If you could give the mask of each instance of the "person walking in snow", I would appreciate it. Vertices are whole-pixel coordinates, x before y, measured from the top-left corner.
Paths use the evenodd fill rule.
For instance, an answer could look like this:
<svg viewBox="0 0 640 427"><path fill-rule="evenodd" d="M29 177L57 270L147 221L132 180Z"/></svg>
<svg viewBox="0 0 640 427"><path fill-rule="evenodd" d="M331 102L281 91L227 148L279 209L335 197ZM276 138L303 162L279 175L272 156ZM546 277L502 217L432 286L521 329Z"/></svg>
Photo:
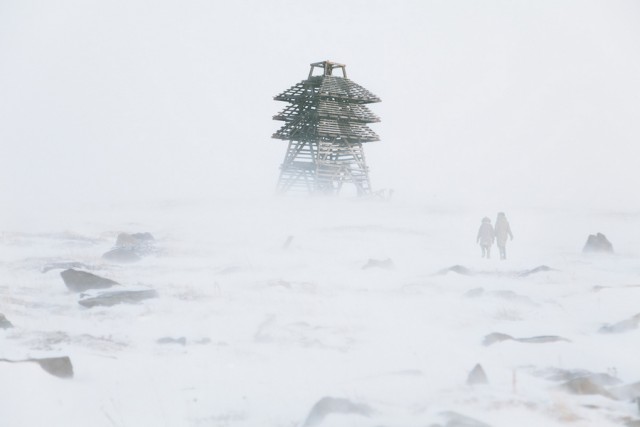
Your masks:
<svg viewBox="0 0 640 427"><path fill-rule="evenodd" d="M495 235L500 254L500 259L505 260L506 258L506 248L507 236L513 241L513 235L511 231L509 223L504 212L499 212L495 224Z"/></svg>
<svg viewBox="0 0 640 427"><path fill-rule="evenodd" d="M490 251L494 241L495 237L494 229L489 218L487 217L482 219L481 225L478 232L477 239L477 243L480 244L482 251L482 257L490 258Z"/></svg>

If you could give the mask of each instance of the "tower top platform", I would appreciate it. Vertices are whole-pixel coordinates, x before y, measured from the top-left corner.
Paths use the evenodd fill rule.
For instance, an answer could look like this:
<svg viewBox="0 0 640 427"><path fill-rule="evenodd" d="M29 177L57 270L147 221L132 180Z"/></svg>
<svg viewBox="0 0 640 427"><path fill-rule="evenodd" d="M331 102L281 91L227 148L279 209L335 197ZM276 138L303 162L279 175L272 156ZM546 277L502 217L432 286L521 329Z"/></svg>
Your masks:
<svg viewBox="0 0 640 427"><path fill-rule="evenodd" d="M309 78L311 78L315 69L318 69L322 70L322 76L333 76L333 70L338 69L342 69L342 77L347 78L346 69L346 65L326 60L327 61L318 62L310 64L311 68L310 67Z"/></svg>

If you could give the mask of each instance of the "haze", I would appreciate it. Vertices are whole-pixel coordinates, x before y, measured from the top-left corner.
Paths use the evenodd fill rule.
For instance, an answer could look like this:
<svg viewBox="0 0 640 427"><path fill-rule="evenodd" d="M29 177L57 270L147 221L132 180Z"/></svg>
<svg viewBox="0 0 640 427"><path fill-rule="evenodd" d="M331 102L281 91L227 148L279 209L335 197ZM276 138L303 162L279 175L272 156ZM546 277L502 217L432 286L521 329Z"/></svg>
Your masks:
<svg viewBox="0 0 640 427"><path fill-rule="evenodd" d="M455 1L345 1L301 2L291 1L187 2L169 1L4 1L0 3L0 194L17 218L41 205L52 213L74 201L128 201L185 198L208 199L230 194L271 196L287 144L269 138L279 125L270 118L284 106L271 97L306 77L309 63L326 59L347 63L348 76L383 99L372 108L383 120L373 126L383 141L365 146L374 189L393 188L399 198L466 206L517 206L592 207L609 210L639 208L638 198L629 196L638 175L640 123L640 4L633 1Z"/></svg>

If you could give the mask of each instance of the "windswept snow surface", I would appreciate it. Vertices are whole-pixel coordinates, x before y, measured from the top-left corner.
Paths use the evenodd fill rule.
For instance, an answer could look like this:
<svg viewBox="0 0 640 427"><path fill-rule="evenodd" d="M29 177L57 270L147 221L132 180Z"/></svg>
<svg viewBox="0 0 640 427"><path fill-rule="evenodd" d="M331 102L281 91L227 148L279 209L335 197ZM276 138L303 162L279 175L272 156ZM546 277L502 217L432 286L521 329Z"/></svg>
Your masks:
<svg viewBox="0 0 640 427"><path fill-rule="evenodd" d="M21 359L69 355L74 365L75 378L65 380L49 375L34 364L0 364L0 425L5 426L368 426L488 425L493 426L618 426L639 418L637 405L628 398L571 394L541 374L553 368L608 373L623 385L640 381L638 358L640 329L614 334L599 333L600 327L627 319L640 312L639 214L506 209L516 239L509 243L507 260L483 260L474 239L482 217L508 208L499 205L491 213L416 203L319 199L228 200L217 201L91 206L23 228L3 229L0 238L0 310L15 327L0 330L0 358ZM94 273L128 286L139 285L155 288L160 297L135 304L86 309L78 304L78 295L66 290L57 268L43 272L45 265L67 261L82 262ZM136 264L111 264L100 257L113 246L118 232L151 232L156 238L156 251ZM588 234L602 231L613 243L616 256L586 257L580 253ZM556 335L569 341L538 343L505 341L484 347L483 337L497 331L517 338ZM490 383L469 387L466 376L480 362ZM394 268L361 268L371 260L392 260ZM437 273L455 265L465 266L472 274ZM543 264L553 269L529 275L520 274Z"/></svg>

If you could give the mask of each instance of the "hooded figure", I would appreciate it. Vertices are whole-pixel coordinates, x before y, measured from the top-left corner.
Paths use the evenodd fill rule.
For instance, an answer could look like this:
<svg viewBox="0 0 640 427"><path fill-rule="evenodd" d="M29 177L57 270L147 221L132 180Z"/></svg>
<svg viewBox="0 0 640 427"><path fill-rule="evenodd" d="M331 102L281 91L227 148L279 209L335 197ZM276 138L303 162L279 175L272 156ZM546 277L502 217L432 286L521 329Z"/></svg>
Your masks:
<svg viewBox="0 0 640 427"><path fill-rule="evenodd" d="M479 243L482 249L482 257L490 258L490 250L495 238L494 230L488 217L483 218L477 237L477 243Z"/></svg>
<svg viewBox="0 0 640 427"><path fill-rule="evenodd" d="M510 225L504 212L498 213L495 225L495 234L500 254L501 259L506 259L506 248L507 236L513 241L513 235L510 228Z"/></svg>

